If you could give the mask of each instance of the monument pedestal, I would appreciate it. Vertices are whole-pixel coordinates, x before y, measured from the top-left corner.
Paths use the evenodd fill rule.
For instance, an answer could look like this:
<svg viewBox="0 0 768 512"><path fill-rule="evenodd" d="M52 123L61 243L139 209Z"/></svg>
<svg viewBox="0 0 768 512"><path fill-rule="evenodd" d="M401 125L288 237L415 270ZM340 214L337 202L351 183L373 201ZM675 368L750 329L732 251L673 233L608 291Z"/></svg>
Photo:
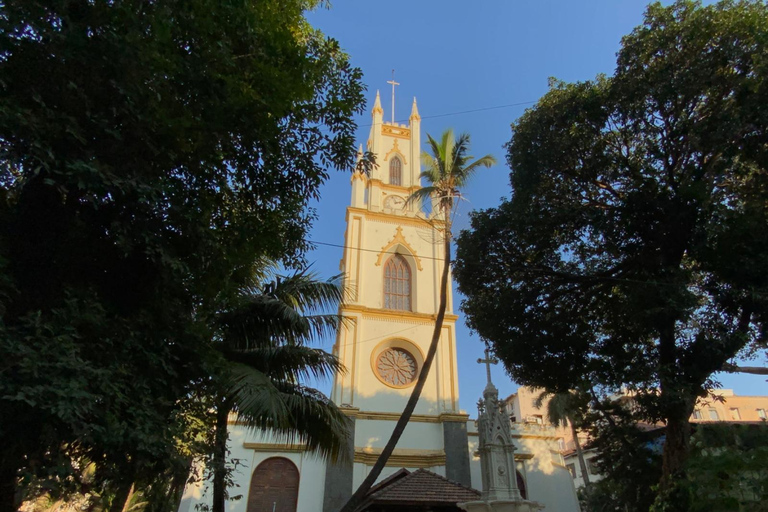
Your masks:
<svg viewBox="0 0 768 512"><path fill-rule="evenodd" d="M484 500L462 503L458 503L457 506L468 512L537 512L545 507L542 504L520 498L512 500L498 500L488 501Z"/></svg>

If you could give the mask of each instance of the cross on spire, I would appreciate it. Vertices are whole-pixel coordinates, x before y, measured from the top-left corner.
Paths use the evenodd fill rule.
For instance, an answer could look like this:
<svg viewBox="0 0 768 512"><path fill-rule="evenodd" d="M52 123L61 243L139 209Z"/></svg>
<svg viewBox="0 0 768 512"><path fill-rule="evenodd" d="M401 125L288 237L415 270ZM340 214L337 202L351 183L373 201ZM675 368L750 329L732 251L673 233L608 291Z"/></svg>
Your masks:
<svg viewBox="0 0 768 512"><path fill-rule="evenodd" d="M485 352L486 359L478 358L477 363L486 365L487 377L488 384L491 384L491 364L496 364L499 362L497 358L491 357L490 349L486 347Z"/></svg>
<svg viewBox="0 0 768 512"><path fill-rule="evenodd" d="M395 119L395 86L400 84L394 80L394 77L395 71L393 68L392 73L392 79L393 80L387 81L387 83L392 85L392 117L391 121L394 125Z"/></svg>

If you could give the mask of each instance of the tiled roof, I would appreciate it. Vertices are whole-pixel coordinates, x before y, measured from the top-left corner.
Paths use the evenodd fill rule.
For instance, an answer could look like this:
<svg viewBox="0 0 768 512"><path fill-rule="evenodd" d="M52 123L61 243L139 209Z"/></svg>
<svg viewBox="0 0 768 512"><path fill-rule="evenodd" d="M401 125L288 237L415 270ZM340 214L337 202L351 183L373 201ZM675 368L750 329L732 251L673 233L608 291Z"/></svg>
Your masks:
<svg viewBox="0 0 768 512"><path fill-rule="evenodd" d="M382 504L408 503L428 505L451 504L479 500L481 492L448 479L425 469L419 469L413 472L402 469L371 489L361 509L373 503Z"/></svg>

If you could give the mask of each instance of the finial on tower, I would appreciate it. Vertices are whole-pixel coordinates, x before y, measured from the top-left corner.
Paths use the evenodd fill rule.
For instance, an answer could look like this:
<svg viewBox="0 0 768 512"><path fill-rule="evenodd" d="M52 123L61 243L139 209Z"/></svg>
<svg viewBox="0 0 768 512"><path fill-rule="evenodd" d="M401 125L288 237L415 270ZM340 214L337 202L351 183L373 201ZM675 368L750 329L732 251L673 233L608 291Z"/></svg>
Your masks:
<svg viewBox="0 0 768 512"><path fill-rule="evenodd" d="M381 104L380 95L378 90L377 89L374 105L372 110L372 114L374 115L378 114L383 115L383 110Z"/></svg>
<svg viewBox="0 0 768 512"><path fill-rule="evenodd" d="M417 121L421 119L418 111L416 98L414 97L413 101L411 114L409 119L412 121L416 120Z"/></svg>

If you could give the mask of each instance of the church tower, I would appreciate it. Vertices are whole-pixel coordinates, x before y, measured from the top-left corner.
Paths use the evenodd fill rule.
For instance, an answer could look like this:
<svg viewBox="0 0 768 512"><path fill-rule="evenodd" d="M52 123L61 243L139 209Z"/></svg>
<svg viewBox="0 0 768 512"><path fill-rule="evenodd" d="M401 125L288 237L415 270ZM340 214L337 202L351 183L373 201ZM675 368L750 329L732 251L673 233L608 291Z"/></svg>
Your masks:
<svg viewBox="0 0 768 512"><path fill-rule="evenodd" d="M368 176L355 171L351 179L351 203L347 209L344 253L340 264L348 294L341 312L344 320L333 349L348 371L335 377L331 398L353 419L354 435L348 448L349 462L328 465L325 486L324 510L337 510L365 478L388 439L411 393L430 343L439 304L439 285L443 264L443 222L424 214L417 203L407 203L408 197L420 187L420 116L414 99L408 125L385 121L378 92L372 111L372 127L365 147L375 155L377 165ZM466 425L468 416L459 411L455 323L458 317L453 313L452 291L449 287L447 308L438 350L426 384L412 418L382 475L384 477L402 467L409 469L425 468L469 486L470 478Z"/></svg>

